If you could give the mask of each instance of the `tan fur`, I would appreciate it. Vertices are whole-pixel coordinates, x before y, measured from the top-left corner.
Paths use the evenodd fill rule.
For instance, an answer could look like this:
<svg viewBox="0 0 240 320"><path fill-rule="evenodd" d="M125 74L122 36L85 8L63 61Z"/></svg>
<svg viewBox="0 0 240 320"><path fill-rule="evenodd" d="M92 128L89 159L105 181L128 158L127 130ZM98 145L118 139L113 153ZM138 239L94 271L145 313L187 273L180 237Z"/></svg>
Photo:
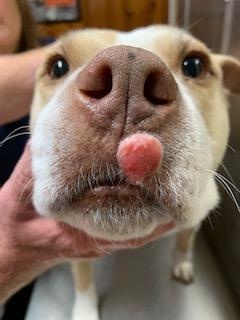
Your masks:
<svg viewBox="0 0 240 320"><path fill-rule="evenodd" d="M87 261L78 261L80 262L75 261L77 262L72 262L72 269L74 277L76 288L80 291L84 291L89 288L89 287L93 282L93 278L91 264Z"/></svg>
<svg viewBox="0 0 240 320"><path fill-rule="evenodd" d="M195 230L195 228L191 228L178 233L176 237L177 242L176 245L178 251L182 253L185 253L192 247L194 238Z"/></svg>
<svg viewBox="0 0 240 320"><path fill-rule="evenodd" d="M173 275L173 276L176 280L181 282L187 284L191 283L194 279L193 262L192 252L195 240L199 227L200 226L188 229L179 232L176 236L176 245L174 254Z"/></svg>

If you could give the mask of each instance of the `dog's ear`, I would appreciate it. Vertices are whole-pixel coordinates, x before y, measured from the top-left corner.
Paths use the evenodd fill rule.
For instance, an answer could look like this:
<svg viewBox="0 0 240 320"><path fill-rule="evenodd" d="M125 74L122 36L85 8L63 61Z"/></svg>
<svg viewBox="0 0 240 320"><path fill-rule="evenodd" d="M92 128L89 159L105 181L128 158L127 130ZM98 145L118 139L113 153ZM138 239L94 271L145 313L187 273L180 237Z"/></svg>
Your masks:
<svg viewBox="0 0 240 320"><path fill-rule="evenodd" d="M232 92L238 94L240 94L240 61L230 56L226 55L218 54L214 54L214 59L216 59L217 63L221 66L223 74L223 82L224 86Z"/></svg>

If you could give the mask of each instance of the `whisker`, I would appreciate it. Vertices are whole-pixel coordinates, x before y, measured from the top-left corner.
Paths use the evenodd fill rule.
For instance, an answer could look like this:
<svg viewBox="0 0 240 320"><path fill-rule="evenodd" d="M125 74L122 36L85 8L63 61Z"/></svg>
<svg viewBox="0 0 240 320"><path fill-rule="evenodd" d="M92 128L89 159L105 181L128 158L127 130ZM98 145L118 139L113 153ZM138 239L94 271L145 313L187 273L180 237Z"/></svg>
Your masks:
<svg viewBox="0 0 240 320"><path fill-rule="evenodd" d="M209 215L208 216L208 220L212 230L214 231L214 229L213 224Z"/></svg>
<svg viewBox="0 0 240 320"><path fill-rule="evenodd" d="M234 203L235 204L238 211L240 214L240 208L236 199L231 189L229 188L224 180L221 183L220 179L218 182L219 182L221 186L225 189L226 192L232 199ZM219 179L218 176L217 179Z"/></svg>
<svg viewBox="0 0 240 320"><path fill-rule="evenodd" d="M97 177L95 175L94 169L94 165L96 162L96 153L94 153L93 158L91 165L91 169L90 170L92 179L94 180L97 185L98 180L97 182Z"/></svg>
<svg viewBox="0 0 240 320"><path fill-rule="evenodd" d="M236 184L232 176L227 168L224 164L223 161L220 165L221 167L222 165L222 167L225 171L228 176L233 184L235 185Z"/></svg>
<svg viewBox="0 0 240 320"><path fill-rule="evenodd" d="M222 213L218 210L216 209L215 208L213 212L219 215L220 216L222 216Z"/></svg>
<svg viewBox="0 0 240 320"><path fill-rule="evenodd" d="M92 239L94 243L96 249L105 254L107 254L111 253L111 252L107 250L102 248L97 242L95 238L93 237Z"/></svg>
<svg viewBox="0 0 240 320"><path fill-rule="evenodd" d="M196 194L198 195L199 194L199 190L198 177L196 171L194 171L194 175L196 183Z"/></svg>
<svg viewBox="0 0 240 320"><path fill-rule="evenodd" d="M230 181L225 177L218 173L215 173L215 175L221 178L226 182L230 184L228 185L231 185L235 190L236 191L240 194L240 190Z"/></svg>
<svg viewBox="0 0 240 320"><path fill-rule="evenodd" d="M190 26L186 29L184 30L191 32L193 28L202 22L207 19L207 16L203 16L205 17L202 17L196 20L196 21L189 25Z"/></svg>
<svg viewBox="0 0 240 320"><path fill-rule="evenodd" d="M0 145L4 143L6 139L7 140L9 138L15 133L22 129L30 129L30 126L28 125L23 125L25 126L21 126L15 129L11 132L1 141L0 140Z"/></svg>
<svg viewBox="0 0 240 320"><path fill-rule="evenodd" d="M237 153L236 149L228 144L227 143L227 147L235 153Z"/></svg>
<svg viewBox="0 0 240 320"><path fill-rule="evenodd" d="M10 132L6 138L10 136L18 131L22 129L30 129L30 126L28 125L23 125L25 126L21 126L17 128Z"/></svg>
<svg viewBox="0 0 240 320"><path fill-rule="evenodd" d="M222 176L211 170L206 170L209 172L210 172L215 175L215 176L218 180L218 182L219 182L226 192L232 199L234 203L235 204L238 211L240 214L240 207L236 198L232 190L227 183L222 177Z"/></svg>
<svg viewBox="0 0 240 320"><path fill-rule="evenodd" d="M28 181L23 188L23 189L19 197L18 201L18 205L20 205L20 204L23 199L23 196L26 190L33 181L34 179L32 176ZM31 190L31 191L28 195L26 199L24 199L27 203L29 201L33 193L33 190Z"/></svg>
<svg viewBox="0 0 240 320"><path fill-rule="evenodd" d="M20 136L26 135L30 135L30 132L21 132L23 133L19 133L14 135L9 136L9 135L3 140L0 142L0 147L2 147L4 143L5 143L10 140Z"/></svg>

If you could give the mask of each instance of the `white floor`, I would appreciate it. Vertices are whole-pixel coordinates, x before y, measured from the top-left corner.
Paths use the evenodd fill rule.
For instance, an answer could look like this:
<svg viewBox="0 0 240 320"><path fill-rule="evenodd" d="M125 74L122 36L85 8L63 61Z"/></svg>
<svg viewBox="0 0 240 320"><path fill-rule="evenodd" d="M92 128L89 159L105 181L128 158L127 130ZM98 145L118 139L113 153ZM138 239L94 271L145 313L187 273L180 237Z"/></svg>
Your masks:
<svg viewBox="0 0 240 320"><path fill-rule="evenodd" d="M197 241L195 252L196 257L195 262L195 281L192 285L186 286L177 283L171 279L170 275L173 241L172 237L162 239L141 249L122 252L103 258L95 263L97 284L100 297L101 320L229 320L239 320L240 316L236 310L229 291L224 282L202 236L200 236ZM67 265L63 265L50 271L41 277L36 285L33 297L25 320L70 320L71 308L73 301L73 291L71 275Z"/></svg>

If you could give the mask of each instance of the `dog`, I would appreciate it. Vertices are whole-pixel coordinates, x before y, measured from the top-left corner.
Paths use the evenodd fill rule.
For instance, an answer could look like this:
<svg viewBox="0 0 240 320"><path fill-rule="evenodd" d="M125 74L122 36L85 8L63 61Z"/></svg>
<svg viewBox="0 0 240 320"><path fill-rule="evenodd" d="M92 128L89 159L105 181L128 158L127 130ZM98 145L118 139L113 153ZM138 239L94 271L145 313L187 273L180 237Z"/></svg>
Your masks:
<svg viewBox="0 0 240 320"><path fill-rule="evenodd" d="M37 211L42 215L53 218L80 229L95 237L120 241L133 238L140 238L149 234L160 224L173 223L172 231L177 232L173 274L177 280L188 283L193 279L192 249L196 233L202 221L219 204L219 194L214 175L222 160L226 147L229 133L228 102L228 92L240 93L240 63L232 57L213 53L201 42L184 30L162 25L155 25L126 32L93 29L79 30L65 34L53 45L49 56L38 72L31 114L32 142L32 168L35 181L33 199ZM76 288L76 300L74 305L72 320L99 320L96 291L93 282L90 261L73 261L73 266Z"/></svg>

